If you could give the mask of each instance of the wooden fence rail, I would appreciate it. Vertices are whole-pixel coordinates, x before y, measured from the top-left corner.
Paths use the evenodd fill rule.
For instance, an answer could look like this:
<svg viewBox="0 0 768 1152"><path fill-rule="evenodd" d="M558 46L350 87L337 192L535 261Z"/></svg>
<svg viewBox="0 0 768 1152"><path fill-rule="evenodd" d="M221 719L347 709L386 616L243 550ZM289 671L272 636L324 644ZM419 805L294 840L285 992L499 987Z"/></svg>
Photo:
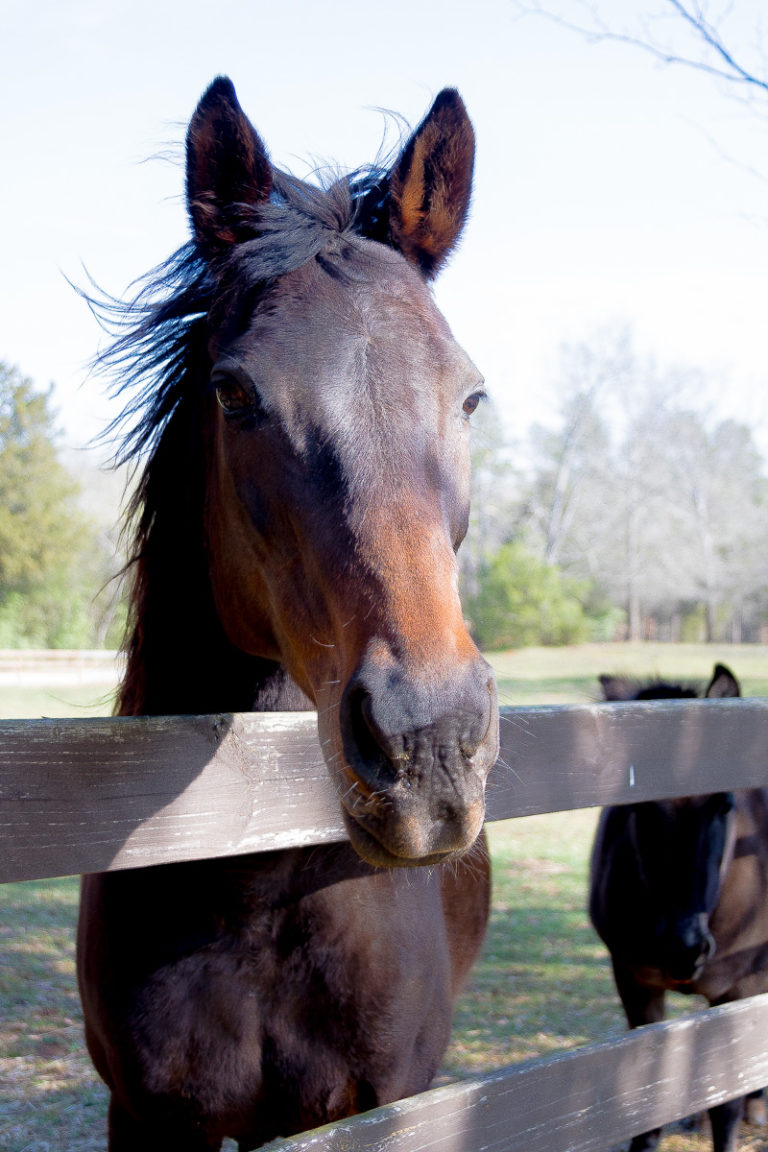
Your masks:
<svg viewBox="0 0 768 1152"><path fill-rule="evenodd" d="M25 880L334 841L345 837L335 796L320 754L314 715L277 713L164 718L0 721L0 881ZM282 1152L439 1152L600 1152L640 1132L768 1083L768 994L570 1052L431 1091L328 1128L269 1146ZM489 820L768 784L768 700L725 700L502 709L502 753L488 785Z"/></svg>
<svg viewBox="0 0 768 1152"><path fill-rule="evenodd" d="M612 1041L594 1044L449 1085L291 1139L274 1141L265 1147L271 1152L604 1152L637 1134L768 1084L768 994L669 1022L647 1026Z"/></svg>
<svg viewBox="0 0 768 1152"><path fill-rule="evenodd" d="M321 756L313 713L268 713L190 717L0 721L0 881L49 877L334 841L345 838L338 803ZM490 776L488 794L488 820L768 784L768 699L617 704L502 709L500 760Z"/></svg>

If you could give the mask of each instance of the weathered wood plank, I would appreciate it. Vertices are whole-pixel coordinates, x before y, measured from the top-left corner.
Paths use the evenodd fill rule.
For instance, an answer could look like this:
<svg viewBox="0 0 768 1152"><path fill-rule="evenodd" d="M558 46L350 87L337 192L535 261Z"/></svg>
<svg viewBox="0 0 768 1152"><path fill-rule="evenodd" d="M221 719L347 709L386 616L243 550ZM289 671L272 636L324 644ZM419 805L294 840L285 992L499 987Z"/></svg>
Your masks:
<svg viewBox="0 0 768 1152"><path fill-rule="evenodd" d="M698 1111L768 1083L768 994L668 1023L648 1026L622 1037L450 1085L287 1140L276 1140L264 1147L273 1152L604 1152L638 1133Z"/></svg>
<svg viewBox="0 0 768 1152"><path fill-rule="evenodd" d="M0 722L0 882L241 853L345 838L340 814L319 748L314 713L256 715Z"/></svg>
<svg viewBox="0 0 768 1152"><path fill-rule="evenodd" d="M501 751L488 788L489 819L641 801L744 787L768 787L768 699L659 701L501 710Z"/></svg>
<svg viewBox="0 0 768 1152"><path fill-rule="evenodd" d="M0 722L0 880L27 879L333 841L345 837L338 805L323 763L312 713L274 713L231 716L12 721ZM734 700L502 709L502 750L488 787L488 817L494 819L735 787L768 785L768 700Z"/></svg>

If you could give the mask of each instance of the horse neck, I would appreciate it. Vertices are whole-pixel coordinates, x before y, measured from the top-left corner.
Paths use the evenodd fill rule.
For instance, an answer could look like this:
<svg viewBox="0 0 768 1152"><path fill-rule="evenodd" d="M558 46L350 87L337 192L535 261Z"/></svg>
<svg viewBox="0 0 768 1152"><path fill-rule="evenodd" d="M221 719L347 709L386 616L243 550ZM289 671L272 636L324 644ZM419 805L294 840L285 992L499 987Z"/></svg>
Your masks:
<svg viewBox="0 0 768 1152"><path fill-rule="evenodd" d="M127 637L127 665L118 698L119 715L197 714L214 712L304 710L313 706L277 663L242 652L229 641L216 613L209 577L203 529L205 466L199 428L199 408L189 404L190 412L180 407L168 423L146 467L141 486L130 625Z"/></svg>
<svg viewBox="0 0 768 1152"><path fill-rule="evenodd" d="M219 624L203 580L195 587L190 583L180 592L172 587L168 569L154 583L150 565L140 576L143 586L128 644L126 669L119 694L118 709L120 715L193 714L258 710L287 710L301 707L300 694L279 664L245 654L229 642Z"/></svg>

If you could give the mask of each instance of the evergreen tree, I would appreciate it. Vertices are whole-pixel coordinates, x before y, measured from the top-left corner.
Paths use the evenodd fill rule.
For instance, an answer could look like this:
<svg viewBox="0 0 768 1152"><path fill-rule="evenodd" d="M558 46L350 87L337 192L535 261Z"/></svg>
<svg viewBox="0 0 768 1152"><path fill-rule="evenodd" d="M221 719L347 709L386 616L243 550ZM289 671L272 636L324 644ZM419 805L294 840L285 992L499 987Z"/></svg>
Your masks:
<svg viewBox="0 0 768 1152"><path fill-rule="evenodd" d="M78 486L57 457L55 424L50 392L40 393L18 369L0 362L0 646L69 647L90 646L96 640L97 599L105 568L104 547L95 530L78 506Z"/></svg>

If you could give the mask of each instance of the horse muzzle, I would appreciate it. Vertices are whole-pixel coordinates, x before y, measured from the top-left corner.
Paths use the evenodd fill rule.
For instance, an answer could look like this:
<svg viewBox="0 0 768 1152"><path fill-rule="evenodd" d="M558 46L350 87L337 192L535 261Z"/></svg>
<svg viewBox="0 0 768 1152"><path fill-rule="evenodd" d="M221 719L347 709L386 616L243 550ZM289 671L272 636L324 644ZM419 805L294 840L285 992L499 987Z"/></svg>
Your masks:
<svg viewBox="0 0 768 1152"><path fill-rule="evenodd" d="M343 692L339 713L342 772L337 771L343 814L352 844L365 860L380 867L430 865L460 856L471 847L483 826L485 782L498 753L498 713L495 682L489 666L479 657L442 683L409 678L398 668L363 664Z"/></svg>
<svg viewBox="0 0 768 1152"><path fill-rule="evenodd" d="M705 965L715 952L715 943L709 929L708 918L705 914L698 914L677 923L664 951L663 972L671 983L682 986L689 985L699 977Z"/></svg>

